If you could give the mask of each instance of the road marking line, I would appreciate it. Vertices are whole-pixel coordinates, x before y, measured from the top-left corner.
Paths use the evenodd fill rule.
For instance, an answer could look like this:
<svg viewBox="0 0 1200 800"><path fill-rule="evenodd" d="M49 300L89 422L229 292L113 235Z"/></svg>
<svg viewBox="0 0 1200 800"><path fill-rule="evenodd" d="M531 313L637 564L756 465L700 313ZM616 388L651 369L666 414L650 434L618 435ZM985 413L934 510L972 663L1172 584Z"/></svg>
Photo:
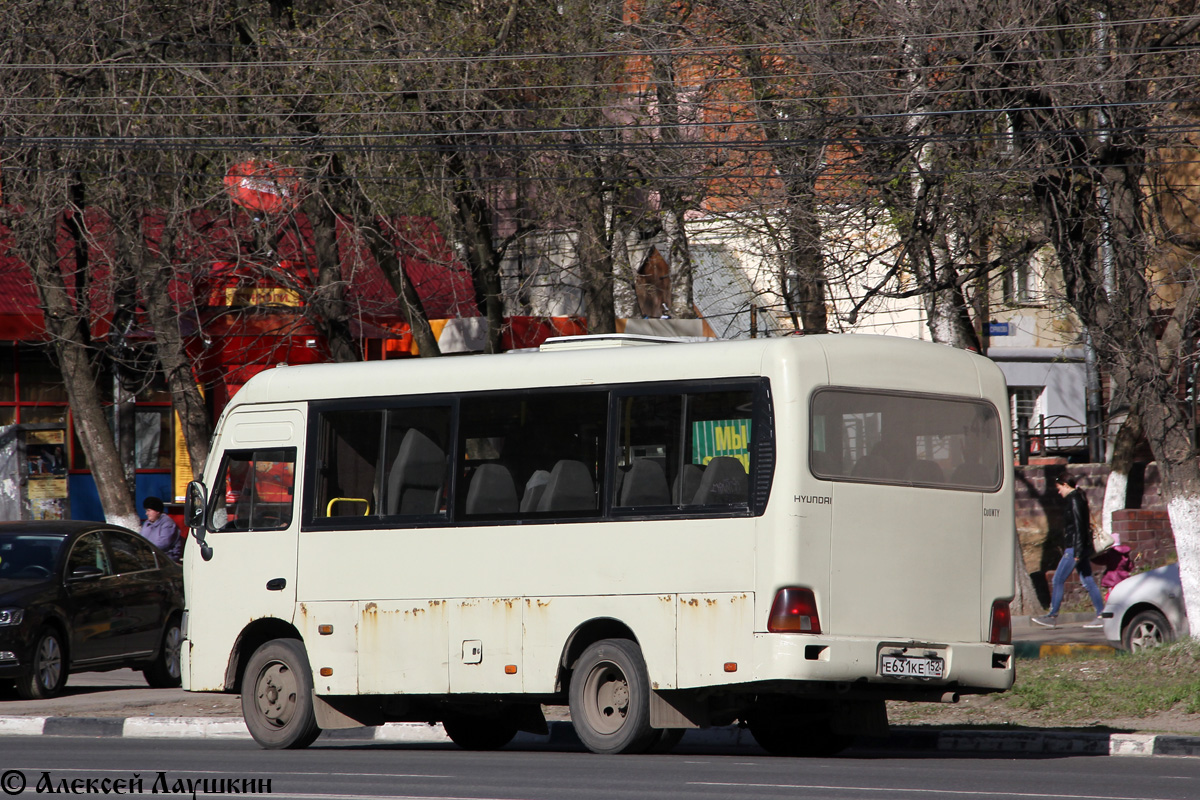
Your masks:
<svg viewBox="0 0 1200 800"><path fill-rule="evenodd" d="M1026 798L1051 798L1055 800L1168 800L1165 798L1152 798L1143 796L1129 797L1120 796L1009 792L993 790L987 791L942 789L930 788L912 788L789 784L714 782L691 782L687 785L750 788L764 788L851 791L872 792L897 792L948 795Z"/></svg>

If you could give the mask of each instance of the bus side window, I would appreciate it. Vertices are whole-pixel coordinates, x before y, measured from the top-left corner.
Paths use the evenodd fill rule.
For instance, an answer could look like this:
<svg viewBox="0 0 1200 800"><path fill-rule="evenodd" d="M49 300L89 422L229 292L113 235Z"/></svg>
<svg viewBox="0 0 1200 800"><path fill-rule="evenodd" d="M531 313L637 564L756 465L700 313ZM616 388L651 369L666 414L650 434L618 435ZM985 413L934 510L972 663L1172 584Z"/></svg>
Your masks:
<svg viewBox="0 0 1200 800"><path fill-rule="evenodd" d="M456 492L456 513L462 517L488 515L496 519L549 518L559 514L582 516L600 511L596 487L603 484L602 465L606 437L608 391L551 391L491 393L465 397L461 403ZM475 475L486 465L492 465L491 478L504 472L511 476L514 493L520 494L515 506L509 500L506 480L502 498L481 485L473 494ZM490 493L494 502L477 502Z"/></svg>
<svg viewBox="0 0 1200 800"><path fill-rule="evenodd" d="M411 515L436 514L441 508L443 494L442 490L446 471L446 457L444 451L430 438L415 428L410 428L405 434L388 475L387 504L386 514L391 515Z"/></svg>
<svg viewBox="0 0 1200 800"><path fill-rule="evenodd" d="M749 472L754 392L738 388L688 392L668 392L620 397L618 408L618 442L615 461L621 480L613 483L613 506L619 509L661 509L657 513L678 512L680 506L747 505L749 500Z"/></svg>
<svg viewBox="0 0 1200 800"><path fill-rule="evenodd" d="M390 518L437 515L444 514L446 510L449 464L451 418L449 405L391 407L386 412L382 450L383 474L380 478L382 497L377 512Z"/></svg>
<svg viewBox="0 0 1200 800"><path fill-rule="evenodd" d="M366 516L391 518L439 514L444 509L447 466L446 444L449 427L449 405L356 409L336 408L317 411L314 495L310 512L314 521L333 520L347 524Z"/></svg>

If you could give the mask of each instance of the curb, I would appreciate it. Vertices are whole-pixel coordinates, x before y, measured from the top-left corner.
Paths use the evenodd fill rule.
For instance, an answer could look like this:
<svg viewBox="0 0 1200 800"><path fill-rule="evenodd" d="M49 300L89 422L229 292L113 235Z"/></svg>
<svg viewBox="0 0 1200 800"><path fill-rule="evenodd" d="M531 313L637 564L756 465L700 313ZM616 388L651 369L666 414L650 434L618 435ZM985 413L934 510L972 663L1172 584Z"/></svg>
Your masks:
<svg viewBox="0 0 1200 800"><path fill-rule="evenodd" d="M1169 734L1040 732L1032 731L914 730L895 725L887 739L867 739L866 745L916 751L1145 757L1150 756L1200 757L1200 737ZM0 717L0 736L39 735L81 737L251 739L243 720L191 717L78 718L74 717ZM321 739L420 744L450 744L441 724L409 723L387 723L381 726L325 731ZM761 752L749 731L736 725L688 731L683 739L689 746L718 749L750 749ZM519 747L542 746L570 749L583 748L570 722L550 722L548 735L520 733L512 742Z"/></svg>

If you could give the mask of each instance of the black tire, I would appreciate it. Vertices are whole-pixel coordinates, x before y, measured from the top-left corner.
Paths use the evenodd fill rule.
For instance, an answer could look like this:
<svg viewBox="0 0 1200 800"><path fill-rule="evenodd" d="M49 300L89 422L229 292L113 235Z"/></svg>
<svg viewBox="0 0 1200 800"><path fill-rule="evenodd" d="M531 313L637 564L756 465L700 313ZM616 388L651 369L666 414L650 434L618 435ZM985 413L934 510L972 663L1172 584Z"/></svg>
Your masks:
<svg viewBox="0 0 1200 800"><path fill-rule="evenodd" d="M181 686L181 666L182 634L179 616L170 619L164 631L159 652L154 661L142 671L147 683L153 688L173 688Z"/></svg>
<svg viewBox="0 0 1200 800"><path fill-rule="evenodd" d="M243 675L241 698L243 718L253 738L265 749L299 749L309 746L322 732L316 722L313 698L313 682L307 655L301 642L291 639L277 639L265 643L250 658Z"/></svg>
<svg viewBox="0 0 1200 800"><path fill-rule="evenodd" d="M851 745L855 739L852 735L835 733L832 728L831 719L823 714L815 717L785 713L781 713L759 708L749 715L746 721L750 731L759 745L771 755L782 757L826 757L836 755Z"/></svg>
<svg viewBox="0 0 1200 800"><path fill-rule="evenodd" d="M500 749L512 741L518 731L517 723L511 716L499 714L489 715L473 715L466 714L446 717L442 723L447 736L457 745L465 750L483 751Z"/></svg>
<svg viewBox="0 0 1200 800"><path fill-rule="evenodd" d="M60 634L55 628L43 627L37 635L31 657L29 673L16 680L17 696L26 700L51 698L60 694L65 686L69 672L69 660Z"/></svg>
<svg viewBox="0 0 1200 800"><path fill-rule="evenodd" d="M592 752L602 754L642 753L648 751L658 740L660 732L650 726L649 714L650 687L645 664L639 648L634 642L624 639L606 639L593 644L583 651L573 668L569 690L569 701L572 721L576 732L583 744Z"/></svg>
<svg viewBox="0 0 1200 800"><path fill-rule="evenodd" d="M1174 630L1164 615L1157 611L1148 609L1140 612L1131 618L1122 630L1121 639L1126 650L1130 652L1141 652L1175 640Z"/></svg>

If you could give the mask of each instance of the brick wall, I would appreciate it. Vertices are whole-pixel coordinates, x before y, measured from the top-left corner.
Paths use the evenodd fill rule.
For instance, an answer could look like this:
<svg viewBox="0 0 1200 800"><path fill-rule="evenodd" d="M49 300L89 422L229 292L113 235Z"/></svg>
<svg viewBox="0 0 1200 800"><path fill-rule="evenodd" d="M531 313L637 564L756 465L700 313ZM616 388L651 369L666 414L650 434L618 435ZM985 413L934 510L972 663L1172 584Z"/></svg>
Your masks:
<svg viewBox="0 0 1200 800"><path fill-rule="evenodd" d="M1088 501L1094 527L1099 525L1109 467L1103 464L1067 464L1061 459L1031 460L1030 466L1016 466L1016 524L1026 568L1043 607L1049 604L1051 578L1061 556L1058 534L1061 530L1061 499L1053 485L1057 477L1067 471L1076 478ZM1131 547L1136 572L1174 561L1175 553L1173 534L1159 489L1159 477L1156 465L1137 465L1131 474L1126 501L1127 509L1114 513L1114 535L1122 543ZM1065 589L1064 608L1090 609L1085 591L1073 573ZM1098 582L1103 570L1094 573Z"/></svg>
<svg viewBox="0 0 1200 800"><path fill-rule="evenodd" d="M1118 511L1113 513L1113 533L1116 540L1131 547L1136 569L1151 568L1176 560L1175 545L1171 526L1166 509L1147 509L1143 508Z"/></svg>

